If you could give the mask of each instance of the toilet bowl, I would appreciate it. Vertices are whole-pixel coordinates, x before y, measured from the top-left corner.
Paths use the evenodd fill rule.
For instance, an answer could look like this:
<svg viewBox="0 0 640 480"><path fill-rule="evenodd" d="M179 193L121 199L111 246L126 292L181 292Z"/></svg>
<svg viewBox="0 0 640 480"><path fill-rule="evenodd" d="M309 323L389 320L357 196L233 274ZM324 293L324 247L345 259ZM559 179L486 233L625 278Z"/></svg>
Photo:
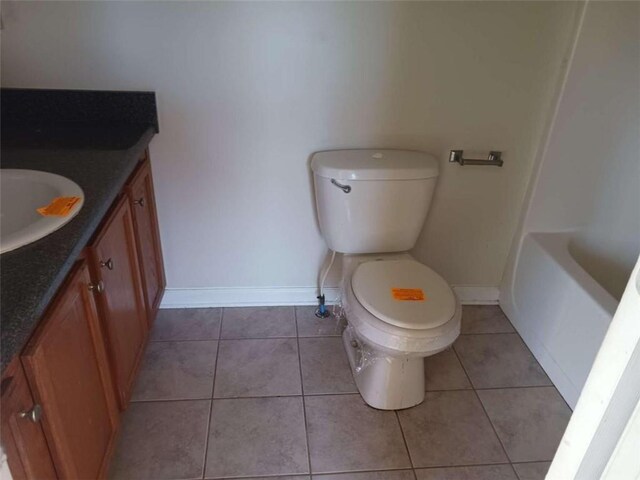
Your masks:
<svg viewBox="0 0 640 480"><path fill-rule="evenodd" d="M460 303L452 290L437 273L407 254L390 254L371 256L345 256L343 260L342 307L349 325L343 334L343 342L358 389L366 403L375 408L389 410L409 408L423 402L425 393L424 372L424 358L437 353L449 347L460 334L461 312ZM422 291L424 300L399 300L392 295L394 290Z"/></svg>

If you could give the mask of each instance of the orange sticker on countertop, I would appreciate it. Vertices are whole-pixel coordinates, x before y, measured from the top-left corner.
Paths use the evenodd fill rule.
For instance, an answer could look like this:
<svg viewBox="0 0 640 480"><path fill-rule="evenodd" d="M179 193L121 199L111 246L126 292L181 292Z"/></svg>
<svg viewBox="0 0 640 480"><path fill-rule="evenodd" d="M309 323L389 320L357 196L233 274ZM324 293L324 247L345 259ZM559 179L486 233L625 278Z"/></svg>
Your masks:
<svg viewBox="0 0 640 480"><path fill-rule="evenodd" d="M37 209L37 212L44 216L66 216L70 213L73 208L82 198L73 196L71 197L57 197L52 200L49 205L42 207Z"/></svg>
<svg viewBox="0 0 640 480"><path fill-rule="evenodd" d="M395 300L402 301L425 301L426 297L422 289L393 288L392 289L392 295Z"/></svg>

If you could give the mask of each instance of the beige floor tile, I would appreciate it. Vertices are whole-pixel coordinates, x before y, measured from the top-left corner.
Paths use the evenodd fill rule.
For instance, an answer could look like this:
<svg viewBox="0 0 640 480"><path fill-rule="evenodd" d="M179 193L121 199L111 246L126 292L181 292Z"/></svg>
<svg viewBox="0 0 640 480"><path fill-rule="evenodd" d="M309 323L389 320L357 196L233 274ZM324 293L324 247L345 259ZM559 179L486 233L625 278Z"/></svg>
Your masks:
<svg viewBox="0 0 640 480"><path fill-rule="evenodd" d="M310 480L310 475L296 475L294 476L271 476L263 477L265 476L257 477L242 477L239 479L236 477L228 477L222 480Z"/></svg>
<svg viewBox="0 0 640 480"><path fill-rule="evenodd" d="M276 339L221 340L219 344L218 364L216 374L214 393L215 398L286 395L298 395L302 394L297 343L295 338Z"/></svg>
<svg viewBox="0 0 640 480"><path fill-rule="evenodd" d="M265 476L257 477L242 477L241 479L237 479L237 477L228 477L224 480L278 480L310 480L310 475L296 475L294 476L273 476L263 477Z"/></svg>
<svg viewBox="0 0 640 480"><path fill-rule="evenodd" d="M205 474L206 478L219 478L258 475L282 475L303 474L309 472L302 397L273 397L261 398L214 400L212 409L206 469Z"/></svg>
<svg viewBox="0 0 640 480"><path fill-rule="evenodd" d="M508 460L484 411L474 392L470 391L450 391L446 392L427 392L425 400L422 404L398 413L414 466L421 467L504 463Z"/></svg>
<svg viewBox="0 0 640 480"><path fill-rule="evenodd" d="M317 338L299 338L299 343L302 373L303 385L305 394L340 393L357 393L357 388L355 384L348 360L341 337L321 337Z"/></svg>
<svg viewBox="0 0 640 480"><path fill-rule="evenodd" d="M327 473L370 470L410 468L411 466L395 412L375 410L366 405L359 395L327 395L305 397L312 473Z"/></svg>
<svg viewBox="0 0 640 480"><path fill-rule="evenodd" d="M152 342L148 344L132 396L132 400L167 400L211 398L216 360L217 341L173 341L171 342Z"/></svg>
<svg viewBox="0 0 640 480"><path fill-rule="evenodd" d="M425 387L427 391L444 390L453 390L468 389L472 388L470 383L454 351L450 348L435 355L425 358Z"/></svg>
<svg viewBox="0 0 640 480"><path fill-rule="evenodd" d="M466 305L462 307L462 326L461 330L463 334L478 333L508 333L515 332L513 327L498 305Z"/></svg>
<svg viewBox="0 0 640 480"><path fill-rule="evenodd" d="M367 407L357 391L340 336L345 325L334 318L320 319L314 316L315 307L245 307L224 309L180 309L160 310L132 397L134 401L125 415L120 440L110 473L111 478L191 479L203 475L211 390L214 386L213 415L210 420L208 456L205 478L260 480L310 480L309 463L317 479L321 480L543 480L571 412L540 367L498 306L463 306L463 333L452 348L425 359L425 403L396 413Z"/></svg>
<svg viewBox="0 0 640 480"><path fill-rule="evenodd" d="M265 306L267 307L246 307L224 308L221 332L221 338L226 339L255 338L292 337L296 337L296 329L294 311L294 307L287 306L283 307Z"/></svg>
<svg viewBox="0 0 640 480"><path fill-rule="evenodd" d="M475 388L491 388L552 385L550 380L521 339L517 334L488 334L484 335L463 335L456 341L454 348L460 359L472 383Z"/></svg>
<svg viewBox="0 0 640 480"><path fill-rule="evenodd" d="M152 479L156 480L171 479L190 479L201 478L203 472L208 420L211 400L195 400L189 401L132 403L124 415L118 444L110 471L110 479Z"/></svg>
<svg viewBox="0 0 640 480"><path fill-rule="evenodd" d="M540 387L536 388L525 388L490 390L477 391L479 396L512 462L523 462L548 461L552 459L571 415L571 411L554 387Z"/></svg>
<svg viewBox="0 0 640 480"><path fill-rule="evenodd" d="M417 480L518 480L514 471L510 465L489 465L487 466L451 467L443 468L420 469L416 471Z"/></svg>
<svg viewBox="0 0 640 480"><path fill-rule="evenodd" d="M206 309L160 309L152 328L150 339L151 341L182 340L214 340L219 338L222 308L208 308Z"/></svg>

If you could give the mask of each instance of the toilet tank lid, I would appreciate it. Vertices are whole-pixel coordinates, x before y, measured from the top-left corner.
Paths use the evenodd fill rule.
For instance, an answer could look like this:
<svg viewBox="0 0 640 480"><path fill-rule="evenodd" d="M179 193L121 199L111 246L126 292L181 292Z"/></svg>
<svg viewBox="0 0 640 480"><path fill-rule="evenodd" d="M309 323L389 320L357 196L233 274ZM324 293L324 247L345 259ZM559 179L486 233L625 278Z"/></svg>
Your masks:
<svg viewBox="0 0 640 480"><path fill-rule="evenodd" d="M382 149L351 149L347 150L334 150L317 152L312 156L311 167L314 173L322 177L349 180L403 180L433 178L438 176L438 163L434 156L423 152L404 150Z"/></svg>

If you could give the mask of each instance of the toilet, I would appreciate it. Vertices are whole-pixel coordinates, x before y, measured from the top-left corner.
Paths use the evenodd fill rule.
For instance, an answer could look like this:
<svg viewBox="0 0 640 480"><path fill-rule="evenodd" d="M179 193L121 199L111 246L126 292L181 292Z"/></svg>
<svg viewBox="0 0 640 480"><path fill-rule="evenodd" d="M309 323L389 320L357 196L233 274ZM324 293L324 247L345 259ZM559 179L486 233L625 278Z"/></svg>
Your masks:
<svg viewBox="0 0 640 480"><path fill-rule="evenodd" d="M460 302L447 282L431 268L415 259L408 252L415 244L425 221L438 177L438 164L434 156L418 151L353 149L317 152L312 156L311 167L313 172L317 213L321 232L329 248L333 251L342 254L341 303L348 325L343 334L343 341L358 390L366 403L377 409L392 410L408 408L420 404L425 398L424 358L442 351L451 345L460 334L461 312Z"/></svg>

